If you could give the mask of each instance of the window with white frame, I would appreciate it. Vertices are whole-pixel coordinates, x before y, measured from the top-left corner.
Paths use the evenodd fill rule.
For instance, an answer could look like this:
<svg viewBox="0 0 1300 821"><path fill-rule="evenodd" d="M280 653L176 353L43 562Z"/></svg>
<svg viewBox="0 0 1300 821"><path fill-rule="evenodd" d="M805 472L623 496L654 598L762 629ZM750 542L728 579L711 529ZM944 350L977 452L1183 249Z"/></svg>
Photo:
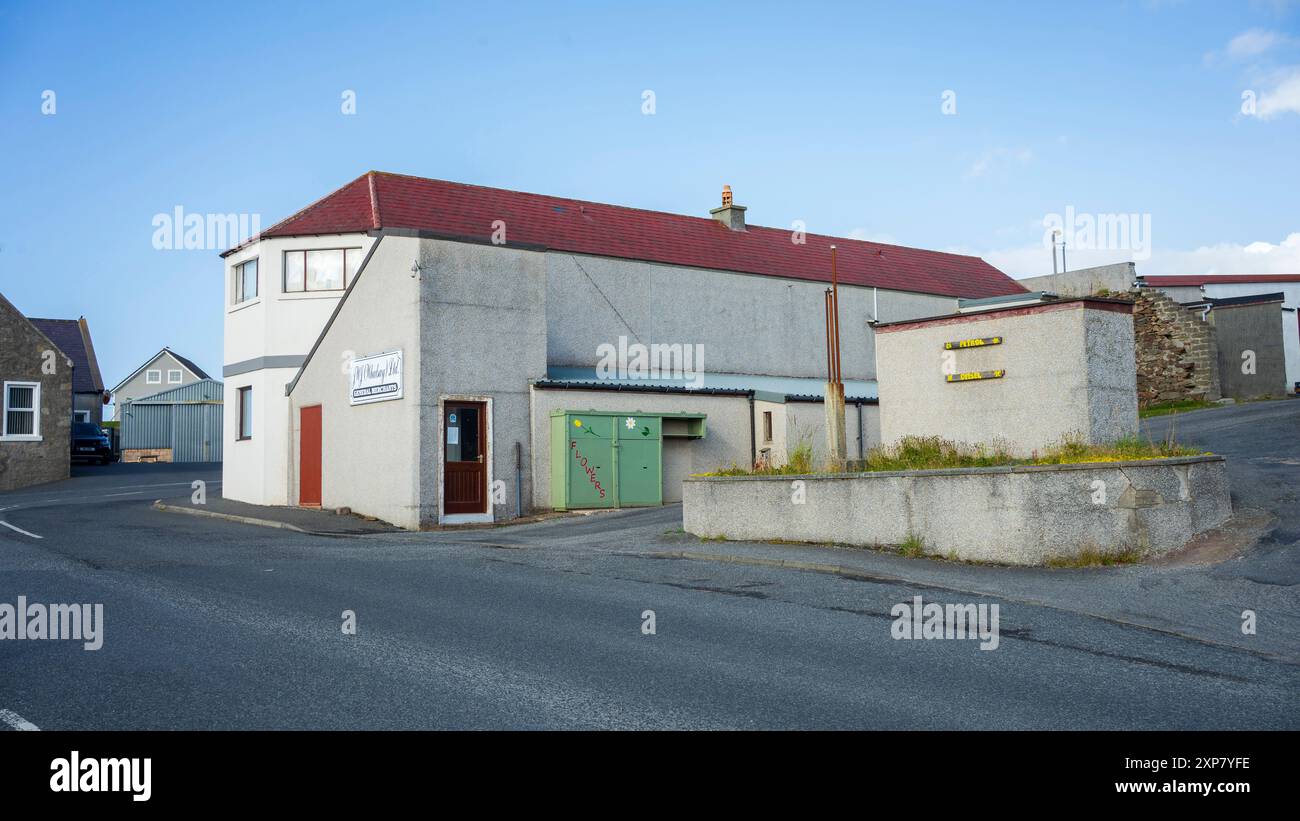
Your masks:
<svg viewBox="0 0 1300 821"><path fill-rule="evenodd" d="M39 418L40 396L40 384L32 382L5 382L3 386L3 422L0 426L0 438L12 440L40 440Z"/></svg>
<svg viewBox="0 0 1300 821"><path fill-rule="evenodd" d="M74 413L74 421L79 422L90 422L91 420L90 412L86 410L76 410Z"/></svg>
<svg viewBox="0 0 1300 821"><path fill-rule="evenodd" d="M253 398L251 385L238 388L238 413L237 440L250 440L253 434L252 425Z"/></svg>
<svg viewBox="0 0 1300 821"><path fill-rule="evenodd" d="M361 248L340 248L334 249L285 251L283 289L285 293L313 291L344 290L351 281L361 262Z"/></svg>
<svg viewBox="0 0 1300 821"><path fill-rule="evenodd" d="M239 304L253 299L258 296L258 259L254 258L234 266L234 303Z"/></svg>
<svg viewBox="0 0 1300 821"><path fill-rule="evenodd" d="M180 384L182 381L182 371L179 369L168 369L168 384Z"/></svg>
<svg viewBox="0 0 1300 821"><path fill-rule="evenodd" d="M161 384L162 380L162 372L158 369L151 369L146 372L146 384Z"/></svg>

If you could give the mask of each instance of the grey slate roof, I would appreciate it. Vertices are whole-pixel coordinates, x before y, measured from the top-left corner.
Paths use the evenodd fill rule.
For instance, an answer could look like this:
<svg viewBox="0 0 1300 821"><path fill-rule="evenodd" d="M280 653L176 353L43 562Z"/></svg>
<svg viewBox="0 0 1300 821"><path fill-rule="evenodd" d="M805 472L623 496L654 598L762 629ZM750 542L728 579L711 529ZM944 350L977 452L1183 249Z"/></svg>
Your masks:
<svg viewBox="0 0 1300 821"><path fill-rule="evenodd" d="M73 392L78 393L100 393L105 389L84 317L78 320L32 318L28 317L29 321L58 347L74 363L73 382Z"/></svg>

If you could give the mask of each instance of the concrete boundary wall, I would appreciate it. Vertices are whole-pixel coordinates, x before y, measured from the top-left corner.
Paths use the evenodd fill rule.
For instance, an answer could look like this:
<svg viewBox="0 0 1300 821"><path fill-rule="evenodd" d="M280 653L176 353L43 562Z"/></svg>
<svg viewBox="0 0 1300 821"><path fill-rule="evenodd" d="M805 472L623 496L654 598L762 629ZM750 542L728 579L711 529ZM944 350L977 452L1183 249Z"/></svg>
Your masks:
<svg viewBox="0 0 1300 821"><path fill-rule="evenodd" d="M1075 556L1088 549L1109 552L1136 550L1154 556L1180 548L1195 535L1226 522L1232 512L1224 459L1218 455L1128 462L795 476L690 477L683 484L684 530L701 537L754 541L781 540L877 547L902 544L911 537L921 537L926 553L950 558L1032 566Z"/></svg>

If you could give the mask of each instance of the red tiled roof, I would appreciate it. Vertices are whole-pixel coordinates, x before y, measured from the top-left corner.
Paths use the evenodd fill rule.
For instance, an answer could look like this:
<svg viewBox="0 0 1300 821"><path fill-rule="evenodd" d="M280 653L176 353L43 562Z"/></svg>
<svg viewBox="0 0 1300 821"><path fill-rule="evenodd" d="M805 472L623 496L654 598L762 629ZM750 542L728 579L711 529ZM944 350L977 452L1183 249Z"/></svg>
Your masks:
<svg viewBox="0 0 1300 821"><path fill-rule="evenodd" d="M716 220L372 171L261 233L261 238L359 232L381 229L415 229L451 239L490 240L495 220L505 222L507 243L551 250L816 281L830 281L830 243L836 243L839 280L848 284L969 298L980 298L1025 292L1022 285L977 257L810 234L803 245L792 243L790 230L750 226L743 232L732 231Z"/></svg>
<svg viewBox="0 0 1300 821"><path fill-rule="evenodd" d="M1262 274L1256 275L1236 274L1234 275L1146 275L1140 278L1150 285L1160 287L1198 287L1204 284L1239 284L1289 282L1300 282L1300 274Z"/></svg>

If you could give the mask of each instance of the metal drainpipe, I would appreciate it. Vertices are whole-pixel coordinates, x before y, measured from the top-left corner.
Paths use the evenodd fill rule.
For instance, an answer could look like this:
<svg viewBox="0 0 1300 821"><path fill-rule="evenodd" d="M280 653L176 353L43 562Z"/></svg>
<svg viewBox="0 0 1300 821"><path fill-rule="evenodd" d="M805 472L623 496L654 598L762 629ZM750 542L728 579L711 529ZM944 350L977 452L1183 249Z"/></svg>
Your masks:
<svg viewBox="0 0 1300 821"><path fill-rule="evenodd" d="M754 391L750 390L748 394L749 417L751 445L751 468L755 465L757 460L756 437L755 406L755 396Z"/></svg>
<svg viewBox="0 0 1300 821"><path fill-rule="evenodd" d="M859 460L864 459L863 424L863 414L862 403L860 400L855 403L857 407L858 425L858 456Z"/></svg>
<svg viewBox="0 0 1300 821"><path fill-rule="evenodd" d="M516 507L516 518L522 517L522 448L521 443L517 441L515 445L516 497L517 502Z"/></svg>

